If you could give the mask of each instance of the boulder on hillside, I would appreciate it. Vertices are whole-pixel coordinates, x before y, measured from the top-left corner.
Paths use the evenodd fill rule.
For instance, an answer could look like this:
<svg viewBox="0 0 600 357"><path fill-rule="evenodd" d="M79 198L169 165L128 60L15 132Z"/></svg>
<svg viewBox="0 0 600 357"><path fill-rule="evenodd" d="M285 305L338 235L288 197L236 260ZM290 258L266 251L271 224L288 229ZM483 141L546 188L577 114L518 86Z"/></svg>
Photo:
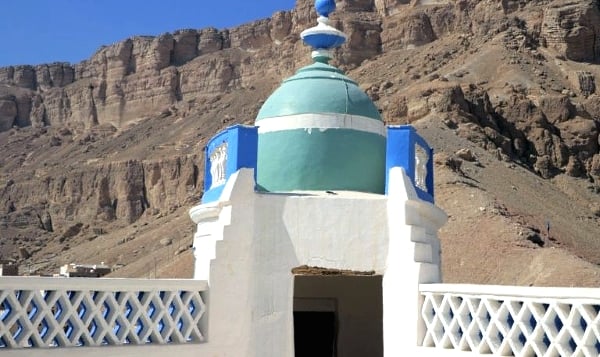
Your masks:
<svg viewBox="0 0 600 357"><path fill-rule="evenodd" d="M385 22L381 36L382 43L387 47L399 47L421 46L435 40L436 36L429 17L425 12L419 11L409 11L401 13Z"/></svg>
<svg viewBox="0 0 600 357"><path fill-rule="evenodd" d="M60 240L62 242L66 239L73 237L79 234L80 233L83 226L83 223L79 222L67 228L63 233Z"/></svg>
<svg viewBox="0 0 600 357"><path fill-rule="evenodd" d="M470 162L478 161L477 160L477 159L473 152L470 149L466 148L462 148L455 153L455 155L463 160Z"/></svg>
<svg viewBox="0 0 600 357"><path fill-rule="evenodd" d="M597 94L593 94L584 100L582 104L585 115L590 117L592 119L600 121L600 96L596 95Z"/></svg>
<svg viewBox="0 0 600 357"><path fill-rule="evenodd" d="M552 124L563 122L571 118L575 115L576 111L575 107L570 100L568 96L562 95L550 95L541 97L539 101L539 107L546 117L548 121Z"/></svg>
<svg viewBox="0 0 600 357"><path fill-rule="evenodd" d="M578 117L571 120L558 124L556 127L560 129L561 137L564 142L572 152L577 154L582 159L591 158L594 154L598 153L599 146L598 139L599 135L598 122L580 117Z"/></svg>

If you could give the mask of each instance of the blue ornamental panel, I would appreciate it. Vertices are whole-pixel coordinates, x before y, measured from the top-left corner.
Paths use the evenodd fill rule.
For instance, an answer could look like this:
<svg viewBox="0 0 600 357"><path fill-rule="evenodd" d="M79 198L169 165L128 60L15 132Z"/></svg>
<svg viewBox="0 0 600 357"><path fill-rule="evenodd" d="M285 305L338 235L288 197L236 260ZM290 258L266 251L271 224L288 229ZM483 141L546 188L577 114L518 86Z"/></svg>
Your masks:
<svg viewBox="0 0 600 357"><path fill-rule="evenodd" d="M201 202L206 203L217 201L220 197L228 178L234 173L242 168L254 168L256 173L258 128L249 126L235 125L226 129L215 136L210 140L205 148L205 161L204 192Z"/></svg>
<svg viewBox="0 0 600 357"><path fill-rule="evenodd" d="M420 199L434 203L433 155L433 151L424 139L416 132L415 128L409 125L402 126L389 126L387 133L386 166L386 195L388 190L389 170L394 167L403 167L405 171L410 178Z"/></svg>

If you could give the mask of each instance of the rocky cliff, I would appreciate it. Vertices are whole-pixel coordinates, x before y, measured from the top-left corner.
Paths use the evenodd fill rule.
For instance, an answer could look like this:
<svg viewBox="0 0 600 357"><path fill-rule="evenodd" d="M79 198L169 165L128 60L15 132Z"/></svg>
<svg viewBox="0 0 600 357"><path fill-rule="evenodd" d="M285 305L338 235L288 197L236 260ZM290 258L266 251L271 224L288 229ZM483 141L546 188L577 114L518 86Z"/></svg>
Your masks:
<svg viewBox="0 0 600 357"><path fill-rule="evenodd" d="M0 253L4 256L15 256L30 264L45 262L38 269L49 269L80 254L77 249L98 249L98 238L121 241L129 236L154 240L151 228L159 218L180 216L201 196L202 149L207 139L225 125L252 122L261 103L282 79L310 60L307 48L298 40L299 33L316 22L311 0L298 0L294 10L275 13L271 18L230 29L188 29L153 37L134 37L101 48L89 59L78 64L58 63L35 66L20 65L0 69L0 215ZM388 123L414 123L452 132L464 147L470 146L497 161L515 163L536 177L560 183L563 177L576 178L574 186L589 187L590 196L575 195L572 188L556 187L581 203L585 223L558 228L555 239L565 247L594 263L600 263L590 236L599 230L600 202L596 192L600 178L600 98L596 93L595 79L599 74L600 5L599 1L533 0L344 0L333 18L336 25L348 35L349 41L336 55L336 63L356 79L377 103ZM543 216L560 215L549 208L548 212L537 212L531 227L543 231ZM578 238L572 238L570 230L580 228L585 244L578 248ZM104 261L134 264L133 255L125 260L104 256ZM457 168L454 159L439 160L438 165ZM164 232L182 240L190 232ZM449 152L442 142L435 150ZM427 138L434 143L438 133Z"/></svg>
<svg viewBox="0 0 600 357"><path fill-rule="evenodd" d="M35 66L14 66L0 69L0 111L0 130L5 131L12 127L65 125L80 131L104 124L120 128L130 121L155 114L173 105L192 102L203 96L215 95L242 87L261 74L263 68L272 68L273 74L279 77L295 68L297 59L307 60L306 54L295 56L298 32L310 25L315 19L308 2L301 1L296 11L275 13L272 18L231 29L219 30L212 28L200 30L189 29L153 37L134 37L99 49L90 59L75 65L63 63ZM368 1L360 6L348 6L348 12L341 20L341 25L350 35L349 47L355 51L344 51L343 62L354 66L378 53L380 49L379 31L381 19L377 17Z"/></svg>

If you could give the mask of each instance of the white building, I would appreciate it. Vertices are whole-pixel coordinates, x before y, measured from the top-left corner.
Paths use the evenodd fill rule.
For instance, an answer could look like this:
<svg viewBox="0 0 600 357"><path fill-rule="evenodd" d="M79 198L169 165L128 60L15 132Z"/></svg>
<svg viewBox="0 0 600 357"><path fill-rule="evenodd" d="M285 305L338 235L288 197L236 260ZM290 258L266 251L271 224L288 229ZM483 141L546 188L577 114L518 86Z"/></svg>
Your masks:
<svg viewBox="0 0 600 357"><path fill-rule="evenodd" d="M19 265L13 260L4 260L0 259L0 277L3 276L17 276L18 274Z"/></svg>
<svg viewBox="0 0 600 357"><path fill-rule="evenodd" d="M205 191L201 203L189 211L198 231L194 234L195 280L159 280L0 278L0 353L7 356L182 356L279 357L326 356L349 357L461 355L568 356L600 356L600 289L563 289L441 284L439 230L447 216L434 204L432 150L410 126L386 128L372 101L343 72L328 64L329 50L342 44L346 36L329 26L327 17L335 8L334 0L316 0L319 25L302 33L304 40L314 48L314 62L285 81L264 104L253 127L233 126L216 135L206 147Z"/></svg>
<svg viewBox="0 0 600 357"><path fill-rule="evenodd" d="M101 264L78 264L72 263L61 266L59 270L59 276L68 277L80 277L97 278L109 274L113 269L102 262Z"/></svg>
<svg viewBox="0 0 600 357"><path fill-rule="evenodd" d="M414 328L402 338L395 336L408 318L418 320L418 311L412 308L419 299L417 284L440 282L440 251L437 230L446 220L445 214L433 204L433 170L431 150L411 127L386 128L376 107L366 94L338 69L328 64L331 49L344 43L345 35L329 26L327 18L333 2L317 2L320 25L303 33L304 40L315 48L313 64L301 69L269 97L258 114L255 127L232 126L213 138L206 148L205 192L201 203L189 212L198 227L194 240L196 262L194 278L209 281L211 315L208 324L210 342L238 356L381 356L384 350L400 352L408 340L416 344L422 332Z"/></svg>

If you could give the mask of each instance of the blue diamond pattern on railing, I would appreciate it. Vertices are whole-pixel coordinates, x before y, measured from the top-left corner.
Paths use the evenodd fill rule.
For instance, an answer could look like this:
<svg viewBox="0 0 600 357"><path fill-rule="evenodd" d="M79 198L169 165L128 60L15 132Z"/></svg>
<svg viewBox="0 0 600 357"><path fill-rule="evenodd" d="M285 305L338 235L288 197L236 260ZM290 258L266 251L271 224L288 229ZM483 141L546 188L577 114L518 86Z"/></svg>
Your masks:
<svg viewBox="0 0 600 357"><path fill-rule="evenodd" d="M148 307L147 314L147 316L151 318L153 317L156 310L156 309L153 303L151 302Z"/></svg>
<svg viewBox="0 0 600 357"><path fill-rule="evenodd" d="M7 302L5 302L0 305L0 321L4 321L8 316L10 314L11 310L10 304Z"/></svg>
<svg viewBox="0 0 600 357"><path fill-rule="evenodd" d="M515 297L496 299L492 296L486 296L422 291L424 301L420 312L426 327L422 346L475 352L477 354L548 357L553 356L592 356L596 357L600 355L600 300L582 299L575 303L575 298L566 301L558 299L540 298L537 302L535 298Z"/></svg>
<svg viewBox="0 0 600 357"><path fill-rule="evenodd" d="M136 290L135 286L127 287L121 291L95 289L79 290L72 288L77 284L72 284L68 289L42 289L32 286L31 290L8 289L4 288L0 289L0 349L5 348L49 347L56 348L64 347L139 344L200 343L205 341L200 327L206 308L201 294L203 290L164 289L158 290ZM207 286L193 281L192 286ZM69 280L65 280L65 285L69 286ZM186 286L183 280L179 285Z"/></svg>
<svg viewBox="0 0 600 357"><path fill-rule="evenodd" d="M142 331L144 326L141 320L142 319L138 319L135 325L135 334L139 336L141 331Z"/></svg>
<svg viewBox="0 0 600 357"><path fill-rule="evenodd" d="M129 318L133 309L129 301L127 301L125 307L125 311L124 316L127 318Z"/></svg>
<svg viewBox="0 0 600 357"><path fill-rule="evenodd" d="M88 326L89 335L93 337L96 332L97 328L96 322L92 320L92 321Z"/></svg>
<svg viewBox="0 0 600 357"><path fill-rule="evenodd" d="M160 320L159 320L157 325L159 333L161 333L161 335L164 329L165 325L162 319Z"/></svg>

